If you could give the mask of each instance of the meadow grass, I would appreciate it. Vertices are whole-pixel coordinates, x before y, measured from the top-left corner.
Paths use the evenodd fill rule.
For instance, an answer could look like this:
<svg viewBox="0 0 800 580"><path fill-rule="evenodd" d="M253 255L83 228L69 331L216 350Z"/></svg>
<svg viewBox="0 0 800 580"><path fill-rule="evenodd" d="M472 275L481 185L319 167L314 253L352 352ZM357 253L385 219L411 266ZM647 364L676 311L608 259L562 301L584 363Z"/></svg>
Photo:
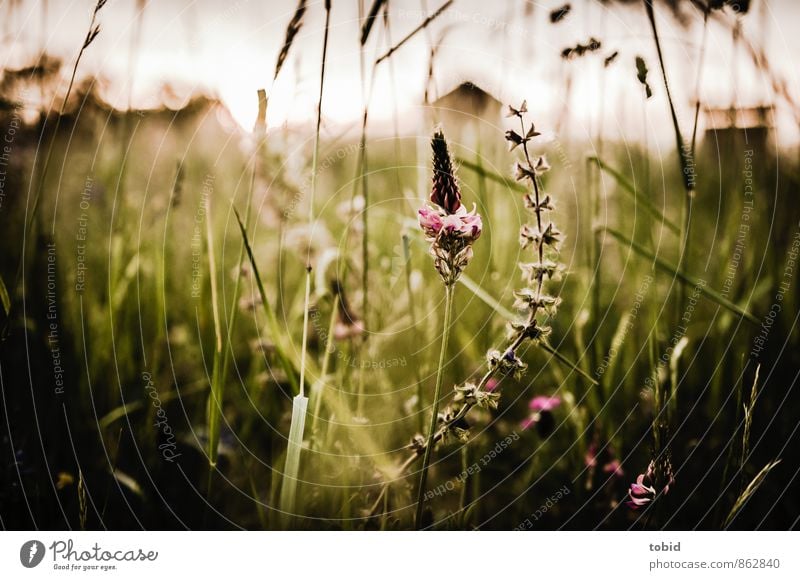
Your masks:
<svg viewBox="0 0 800 580"><path fill-rule="evenodd" d="M39 393L9 395L10 431L29 456L41 437L47 454L29 467L40 477L62 480L67 491L35 490L34 513L41 528L68 523L75 527L240 527L316 529L515 528L565 484L572 492L536 521L541 529L713 528L790 527L797 508L787 445L796 443L796 291L781 291L798 216L792 196L797 171L764 153L759 187L776 195L752 214L748 244L734 275L729 272L743 206L735 184L717 205L720 182L739 184L742 169L732 162L713 175L714 160L697 150L697 108L690 149L699 181L687 188L684 143L670 102L676 145L657 184L649 172L661 162L651 151L602 138L602 154L585 158L582 143L534 142L555 169L547 175L526 142L512 154L495 155L489 142L464 143L478 154L458 155L460 185L485 220L466 272L444 290L407 199L429 199L430 160L412 153L415 139L395 133L391 142L372 137L369 112L376 68L403 56L404 47L451 6L448 1L392 44L385 3L376 0L361 16L363 108L359 135L345 144L321 130L331 4L327 4L314 142L271 128L240 150L206 113L147 113L132 138L126 128L134 121L89 100L73 128L76 145L54 128L46 155L73 168L61 178L27 158L36 212L53 210L58 316L70 431L80 452L80 463L63 444L63 408ZM25 272L25 293L7 281L17 262L7 255L0 259L0 298L12 337L2 344L3 389L29 378L42 386L51 384L52 340L48 338L47 255L38 239L36 254ZM73 199L56 206L56 192L82 191L86 175L93 176L85 290L75 292L75 226L82 213ZM628 485L652 466L655 495L643 511L627 509ZM301 0L288 27L272 81L295 49L307 7ZM691 223L721 223L714 256L706 256ZM567 160L585 159L590 190L573 192ZM9 211L8 241L30 228L21 203ZM691 288L699 289L684 335L675 337L675 313L685 315ZM552 256L545 242L550 210L564 235ZM26 522L23 497L2 497L15 521ZM309 191L285 161L288 150L296 150L301 174L311 177ZM548 416L530 406L540 396L560 399ZM756 357L751 351L768 319L770 344ZM519 110L502 128L529 134ZM520 261L539 272L519 289ZM521 180L503 172L515 154L520 161ZM109 194L125 171L124 204ZM259 93L259 127L265 131L267 94ZM68 121L71 82L55 126ZM215 190L206 200L201 191L208 175L214 175ZM180 473L164 454L166 448L179 454ZM294 197L308 204L307 211L288 211ZM204 216L199 242L192 237L199 212ZM660 42L650 2L646 2L656 43ZM153 390L142 390L142 372L152 377ZM14 360L28 360L28 368L13 371ZM125 142L128 163L114 153ZM658 58L664 84L669 64ZM558 204L554 211L543 200L549 193ZM608 208L608 220L599 222L601 204ZM778 300L783 308L771 317L770 305ZM516 435L500 454L495 446Z"/></svg>

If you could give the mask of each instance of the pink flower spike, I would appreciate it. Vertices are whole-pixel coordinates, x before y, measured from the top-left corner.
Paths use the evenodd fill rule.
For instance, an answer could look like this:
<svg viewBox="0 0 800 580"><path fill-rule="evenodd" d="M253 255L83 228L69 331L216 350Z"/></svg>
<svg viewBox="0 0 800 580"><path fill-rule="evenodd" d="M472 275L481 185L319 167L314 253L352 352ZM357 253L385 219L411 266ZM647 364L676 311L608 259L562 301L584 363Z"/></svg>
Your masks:
<svg viewBox="0 0 800 580"><path fill-rule="evenodd" d="M440 208L435 208L428 206L424 206L418 210L418 218L420 226L428 239L434 241L441 233L453 239L463 239L470 243L479 238L482 231L482 219L475 211L469 213L462 205L454 214L449 214Z"/></svg>
<svg viewBox="0 0 800 580"><path fill-rule="evenodd" d="M537 396L532 399L529 404L529 408L534 411L542 412L545 411L551 411L561 404L561 399L555 396L551 397L543 396Z"/></svg>
<svg viewBox="0 0 800 580"><path fill-rule="evenodd" d="M653 485L647 485L653 481L649 474L650 470L648 472L638 475L635 483L631 483L628 493L629 500L626 505L634 510L647 505L653 501L657 496L657 491Z"/></svg>
<svg viewBox="0 0 800 580"><path fill-rule="evenodd" d="M499 384L499 380L495 379L496 378L492 378L487 381L485 388L486 392L492 392L497 388Z"/></svg>

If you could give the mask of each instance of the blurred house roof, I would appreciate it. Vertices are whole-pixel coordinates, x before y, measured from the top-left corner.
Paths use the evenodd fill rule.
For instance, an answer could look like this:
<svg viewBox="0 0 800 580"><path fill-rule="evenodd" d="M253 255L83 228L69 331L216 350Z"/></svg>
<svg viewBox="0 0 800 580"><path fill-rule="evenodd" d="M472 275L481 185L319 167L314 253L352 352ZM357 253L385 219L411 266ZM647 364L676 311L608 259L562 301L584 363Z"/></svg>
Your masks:
<svg viewBox="0 0 800 580"><path fill-rule="evenodd" d="M726 129L771 129L774 112L774 105L761 105L749 107L729 107L721 108L705 107L704 112L706 130L715 131Z"/></svg>
<svg viewBox="0 0 800 580"><path fill-rule="evenodd" d="M502 104L497 98L470 81L463 82L455 88L432 103L433 107L445 111L453 111L476 117L483 117L499 113L502 108Z"/></svg>

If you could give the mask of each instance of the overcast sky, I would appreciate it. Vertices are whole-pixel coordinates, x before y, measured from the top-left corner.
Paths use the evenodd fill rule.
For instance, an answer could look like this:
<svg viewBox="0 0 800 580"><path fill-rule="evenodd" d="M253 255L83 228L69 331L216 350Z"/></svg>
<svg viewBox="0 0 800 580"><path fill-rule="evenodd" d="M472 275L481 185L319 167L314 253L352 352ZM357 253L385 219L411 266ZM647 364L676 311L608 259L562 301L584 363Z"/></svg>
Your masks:
<svg viewBox="0 0 800 580"><path fill-rule="evenodd" d="M670 139L666 102L648 23L640 4L629 7L589 0L572 2L572 11L560 24L549 23L549 12L564 0L529 3L458 0L426 32L420 34L376 68L370 113L377 122L390 119L396 109L410 128L416 122L427 76L430 41L442 44L435 63L436 88L441 95L463 80L472 80L504 102L517 102L526 97L539 125L554 125L566 97L565 76L569 66L573 80L569 130L577 136L593 134L601 107L605 107L604 129L609 137L633 139L641 137L645 116L656 139ZM110 0L100 14L102 30L81 63L81 73L104 77L103 97L119 107L127 104L131 81L134 107L157 106L165 97L161 87L168 82L181 98L199 90L222 98L239 124L250 128L256 115L255 89L265 86L270 94L269 124L306 121L315 115L324 15L323 2L310 0L303 28L277 82L272 86L275 61L296 2L244 0ZM88 25L94 0L3 0L1 9L4 52L0 65L11 68L30 64L42 47L72 63ZM766 103L779 105L779 136L785 144L800 140L791 116L775 98L743 49L734 53L730 30L713 23L709 30L701 97L703 102L726 107L735 101L744 106ZM328 128L357 123L363 109L358 38L358 0L334 0L324 109ZM753 0L750 14L743 18L744 35L758 46L764 44L772 64L797 99L800 95L796 58L800 55L800 2L788 0ZM702 29L702 15L688 9L689 25L683 29L659 4L658 13L670 78L685 128L689 132ZM433 12L442 0L391 0L389 35L379 19L365 50L368 76L376 56L403 37L424 19L423 5ZM587 40L592 35L604 44L596 55L565 64L560 57L562 49ZM643 55L649 66L654 96L645 106L634 66L635 55ZM131 57L138 8L142 6L140 44ZM620 56L603 72L603 59L617 50Z"/></svg>

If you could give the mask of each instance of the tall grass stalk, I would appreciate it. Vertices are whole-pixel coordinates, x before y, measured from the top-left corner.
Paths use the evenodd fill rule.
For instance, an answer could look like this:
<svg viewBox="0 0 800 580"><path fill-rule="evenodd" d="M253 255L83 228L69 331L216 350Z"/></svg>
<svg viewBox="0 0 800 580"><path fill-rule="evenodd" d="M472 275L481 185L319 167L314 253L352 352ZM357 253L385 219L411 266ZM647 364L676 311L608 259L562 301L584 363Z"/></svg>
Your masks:
<svg viewBox="0 0 800 580"><path fill-rule="evenodd" d="M741 510L748 502L764 481L766 477L781 461L781 459L776 459L763 467L759 472L750 482L744 490L739 496L729 512L723 525L723 528L727 528L733 521Z"/></svg>
<svg viewBox="0 0 800 580"><path fill-rule="evenodd" d="M368 116L375 76L375 69L373 65L369 89L367 89L364 46L369 34L369 30L380 6L376 1L372 8L376 11L372 18L368 15L362 29L361 46L359 53L359 69L363 108L357 169L359 173L363 203L361 218L362 233L361 242L361 259L362 323L365 329L369 328L369 207L370 203L367 166L367 151L366 147ZM364 369L359 369L356 407L358 416L363 416L364 390ZM359 356L362 356L368 334L365 332L359 346ZM359 20L363 20L364 12L364 1L359 0Z"/></svg>
<svg viewBox="0 0 800 580"><path fill-rule="evenodd" d="M362 236L361 241L361 260L362 266L361 279L362 301L362 318L364 327L368 329L369 311L369 294L368 290L369 268L369 189L368 184L366 143L369 108L374 85L375 69L373 65L369 89L366 77L366 67L364 51L364 47L375 17L371 11L362 27L361 48L359 52L359 69L362 97L362 112L361 133L359 145L359 153L356 168L359 179L354 180L353 199L354 204L356 187L360 184L363 201L363 207L361 215ZM358 1L359 19L363 19L363 1ZM373 7L376 15L381 3L376 1Z"/></svg>
<svg viewBox="0 0 800 580"><path fill-rule="evenodd" d="M363 1L358 1L359 21L363 21L362 27L361 46L359 53L359 69L362 94L362 118L358 160L356 166L357 178L353 183L353 195L350 203L354 204L357 187L360 183L363 202L361 217L362 234L361 239L361 258L362 326L364 331L359 346L359 356L363 358L365 345L368 335L367 330L370 326L369 277L369 242L370 238L369 229L370 195L368 175L367 138L367 131L370 107L375 81L375 70L377 63L373 63L370 74L369 84L366 78L366 67L364 47L381 3L376 1L365 21ZM358 385L357 412L360 417L363 413L365 376L364 368L359 368ZM384 29L387 22L384 18ZM389 7L387 2L384 8Z"/></svg>
<svg viewBox="0 0 800 580"><path fill-rule="evenodd" d="M212 230L212 222L210 198L206 203L206 242L207 246L214 332L215 337L210 396L208 402L207 412L208 434L208 450L209 464L212 469L216 467L220 434L220 427L222 408L222 379L221 375L223 342L219 306L219 300L217 282L217 273Z"/></svg>
<svg viewBox="0 0 800 580"><path fill-rule="evenodd" d="M600 320L602 280L602 240L598 231L590 238L592 258L591 303L591 319L593 327L592 336L589 341L591 368L597 368L598 361L602 358L600 335ZM601 202L604 181L599 170L590 164L588 174L590 181L589 185L592 227L600 222ZM605 67L600 75L599 98L599 108L600 112L595 134L596 149L600 158L604 158L604 125L606 102L606 76ZM605 38L607 9L601 3L601 38ZM607 407L604 403L598 415ZM605 391L601 388L597 392L602 395Z"/></svg>
<svg viewBox="0 0 800 580"><path fill-rule="evenodd" d="M710 3L706 3L703 16L703 30L699 55L697 72L695 80L695 106L691 144L691 150L692 158L696 160L696 144L699 121L699 115L701 107L701 100L700 96L702 79L704 70L705 55L708 36L708 20L710 9Z"/></svg>
<svg viewBox="0 0 800 580"><path fill-rule="evenodd" d="M689 157L681 131L669 83L659 34L657 28L653 5L653 0L643 0L647 16L651 27L670 111L684 192L682 208L680 243L677 266L678 271L684 269L685 255L689 244L690 234L692 203L694 196L694 171L693 166L694 160ZM675 306L675 317L676 323L680 319L684 290L683 284L678 283L677 288L677 298Z"/></svg>
<svg viewBox="0 0 800 580"><path fill-rule="evenodd" d="M218 361L215 352L215 363L212 376L212 397L209 402L208 410L209 438L209 459L212 469L216 463L220 434L220 425L225 386L233 351L232 338L236 324L243 266L245 255L245 243L242 241L237 262L236 276L233 293L231 300L230 313L226 326L224 346L220 354L222 361ZM254 132L256 141L251 170L251 174L246 203L244 222L246 228L249 220L252 196L254 189L258 158L260 152L266 120L266 92L261 88L257 93L259 104L258 114ZM215 310L215 328L217 323L218 313L218 303L214 294L216 286L214 282L215 276L212 271L212 298ZM207 217L207 225L211 222L209 213ZM209 246L211 241L209 236Z"/></svg>
<svg viewBox="0 0 800 580"><path fill-rule="evenodd" d="M673 420L677 413L678 405L678 388L680 380L680 360L684 350L688 346L689 338L683 335L675 346L669 361L670 383L670 391L667 403L667 420L668 424L672 424Z"/></svg>
<svg viewBox="0 0 800 580"><path fill-rule="evenodd" d="M293 398L292 407L292 414L286 459L282 482L280 497L280 507L284 528L290 528L294 519L301 451L303 443L303 435L308 403L308 398L300 394Z"/></svg>
<svg viewBox="0 0 800 580"><path fill-rule="evenodd" d="M743 417L743 433L739 467L741 482L739 490L741 494L744 487L745 467L750 451L750 441L752 426L753 415L758 395L758 382L760 371L760 363L756 368L750 395L749 401L742 404L744 414Z"/></svg>
<svg viewBox="0 0 800 580"><path fill-rule="evenodd" d="M127 75L127 109L122 118L121 138L119 142L119 171L117 181L117 190L124 202L126 188L128 157L132 144L133 135L137 129L131 127L131 118L136 60L139 49L141 38L142 23L148 0L136 0L135 8L134 27L132 31L128 50ZM137 122L137 127L141 120L140 118Z"/></svg>
<svg viewBox="0 0 800 580"><path fill-rule="evenodd" d="M0 303L2 304L4 315L8 316L10 314L11 302L9 294L6 286L1 276L0 278Z"/></svg>
<svg viewBox="0 0 800 580"><path fill-rule="evenodd" d="M369 12L364 19L363 16L363 0L359 0L359 21L363 20L363 25L362 23L360 42L362 47L364 46L368 39L374 23L381 8L388 3L387 0L374 0Z"/></svg>
<svg viewBox="0 0 800 580"><path fill-rule="evenodd" d="M300 365L300 378L299 393L294 397L293 401L289 440L280 498L280 508L284 516L285 527L290 527L295 513L295 504L304 428L308 403L308 399L305 395L305 379L307 366L308 344L308 335L312 271L311 258L309 246L306 269L302 345ZM314 205L317 182L317 176L324 84L330 23L331 1L325 0L325 18L316 127L312 162L311 187L309 199L308 219L309 227L314 227Z"/></svg>
<svg viewBox="0 0 800 580"><path fill-rule="evenodd" d="M329 379L330 365L331 356L335 348L333 344L336 321L339 314L340 297L338 291L334 295L334 300L332 308L323 358L320 377L314 384L312 391L312 397L314 397L314 402L312 422L312 435L318 439L318 433L317 426L322 407L322 402L325 395L327 383Z"/></svg>
<svg viewBox="0 0 800 580"><path fill-rule="evenodd" d="M394 60L389 60L389 70L391 91L393 96L392 100L393 110L393 142L395 158L394 163L394 171L396 191L402 191L401 168L401 157L400 134L396 74ZM388 45L392 44L391 24L387 2L383 11L383 17L386 36L386 41Z"/></svg>
<svg viewBox="0 0 800 580"><path fill-rule="evenodd" d="M415 515L415 525L418 530L421 526L425 491L432 449L434 445L438 418L439 401L441 396L441 389L443 378L445 361L452 319L454 289L454 285L445 285L445 307L442 339L433 398L431 416L421 470L417 498L417 503Z"/></svg>

